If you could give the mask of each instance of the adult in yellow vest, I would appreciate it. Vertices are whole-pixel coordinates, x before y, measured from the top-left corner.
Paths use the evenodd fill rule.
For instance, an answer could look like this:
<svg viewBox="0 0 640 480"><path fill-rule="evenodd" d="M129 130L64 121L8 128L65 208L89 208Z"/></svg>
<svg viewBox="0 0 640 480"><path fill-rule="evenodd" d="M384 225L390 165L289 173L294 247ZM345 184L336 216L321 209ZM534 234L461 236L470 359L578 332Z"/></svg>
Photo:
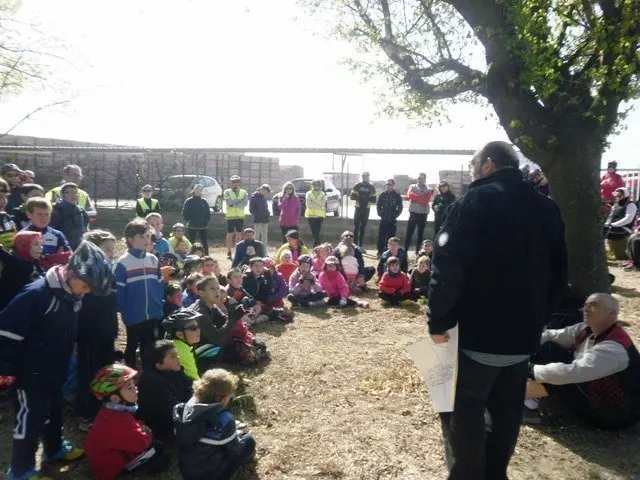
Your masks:
<svg viewBox="0 0 640 480"><path fill-rule="evenodd" d="M52 205L59 201L62 197L61 190L62 186L67 183L73 183L79 186L83 178L81 166L76 165L68 165L63 168L63 179L60 186L54 188L48 191L45 196L45 199ZM90 197L84 190L78 188L78 205L86 211L92 211L93 209Z"/></svg>
<svg viewBox="0 0 640 480"><path fill-rule="evenodd" d="M249 202L248 192L241 188L241 177L234 175L230 178L231 188L225 190L223 194L224 200L226 204L226 211L227 229L226 242L228 250L227 258L232 260L232 250L235 244L243 241L242 234L244 228L245 208ZM234 240L234 231L235 233L235 243Z"/></svg>
<svg viewBox="0 0 640 480"><path fill-rule="evenodd" d="M326 195L322 188L322 180L314 180L312 184L312 189L306 193L305 197L306 201L305 216L308 220L312 232L314 247L320 245L320 233L323 221L326 215Z"/></svg>
<svg viewBox="0 0 640 480"><path fill-rule="evenodd" d="M160 213L160 205L158 200L151 197L154 188L150 185L146 185L142 187L142 197L137 200L135 209L138 219L145 219L148 214L153 213Z"/></svg>

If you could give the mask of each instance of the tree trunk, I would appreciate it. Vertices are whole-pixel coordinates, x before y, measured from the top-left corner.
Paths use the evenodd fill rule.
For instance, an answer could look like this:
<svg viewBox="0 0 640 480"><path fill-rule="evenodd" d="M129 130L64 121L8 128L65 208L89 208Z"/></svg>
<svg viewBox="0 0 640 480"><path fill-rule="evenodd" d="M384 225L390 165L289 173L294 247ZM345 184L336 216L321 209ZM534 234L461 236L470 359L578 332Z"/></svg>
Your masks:
<svg viewBox="0 0 640 480"><path fill-rule="evenodd" d="M569 264L569 281L579 295L586 296L595 292L610 292L610 286L603 239L603 228L600 218L600 180L599 176L602 154L595 135L591 139L579 138L585 142L579 143L575 137L564 144L568 148L563 148L559 158L548 167L543 169L549 181L551 196L559 206L564 222Z"/></svg>

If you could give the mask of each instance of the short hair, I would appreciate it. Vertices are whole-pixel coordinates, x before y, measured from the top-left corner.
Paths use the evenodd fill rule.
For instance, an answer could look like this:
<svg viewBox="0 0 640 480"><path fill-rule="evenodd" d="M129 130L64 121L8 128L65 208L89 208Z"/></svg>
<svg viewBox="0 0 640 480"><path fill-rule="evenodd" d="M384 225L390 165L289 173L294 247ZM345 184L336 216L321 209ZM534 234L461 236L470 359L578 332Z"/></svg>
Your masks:
<svg viewBox="0 0 640 480"><path fill-rule="evenodd" d="M254 266L252 265L258 262L264 263L262 257L257 256L249 259L249 266Z"/></svg>
<svg viewBox="0 0 640 480"><path fill-rule="evenodd" d="M483 146L475 155L479 157L481 162L484 163L489 157L495 164L498 169L509 168L519 168L519 158L513 146L507 142L501 141L492 141Z"/></svg>
<svg viewBox="0 0 640 480"><path fill-rule="evenodd" d="M398 258L399 257L391 256L387 259L387 265L395 264L399 264L400 262Z"/></svg>
<svg viewBox="0 0 640 480"><path fill-rule="evenodd" d="M80 166L73 164L69 164L63 168L63 174L67 175L71 173L72 170L78 170L81 175L82 175L82 169Z"/></svg>
<svg viewBox="0 0 640 480"><path fill-rule="evenodd" d="M223 398L231 395L236 391L238 381L237 377L226 370L217 368L208 370L197 380L193 384L193 390L194 396L199 403L208 404L212 404L219 403Z"/></svg>
<svg viewBox="0 0 640 480"><path fill-rule="evenodd" d="M206 255L202 257L201 258L202 263L204 263L208 261L213 261L217 263L217 259L216 261L212 256L208 255Z"/></svg>
<svg viewBox="0 0 640 480"><path fill-rule="evenodd" d="M185 284L188 286L192 286L197 283L204 278L206 278L202 274L198 272L194 272L194 273L189 274L186 279Z"/></svg>
<svg viewBox="0 0 640 480"><path fill-rule="evenodd" d="M73 189L78 189L78 185L69 181L62 186L60 191L61 195L62 195L66 194L68 190Z"/></svg>
<svg viewBox="0 0 640 480"><path fill-rule="evenodd" d="M8 182L3 178L0 178L0 192L5 193L9 193L10 190Z"/></svg>
<svg viewBox="0 0 640 480"><path fill-rule="evenodd" d="M175 344L170 340L159 340L155 342L154 347L152 351L150 361L151 359L153 365L162 363L169 352L176 349Z"/></svg>
<svg viewBox="0 0 640 480"><path fill-rule="evenodd" d="M43 193L44 195L44 189L41 185L33 183L27 183L22 186L20 191L21 195L29 195L32 191L37 190Z"/></svg>
<svg viewBox="0 0 640 480"><path fill-rule="evenodd" d="M390 182L394 184L395 186L395 180L394 178L391 178L387 179L387 182Z"/></svg>
<svg viewBox="0 0 640 480"><path fill-rule="evenodd" d="M422 172L421 171L418 175L418 178L423 177L425 177L426 180L426 175L427 177L426 173Z"/></svg>
<svg viewBox="0 0 640 480"><path fill-rule="evenodd" d="M179 286L174 284L167 284L164 288L164 298L166 299L171 296L175 294L176 292L180 292L181 294L181 290Z"/></svg>
<svg viewBox="0 0 640 480"><path fill-rule="evenodd" d="M35 209L42 209L51 210L51 206L45 198L41 197L34 197L27 200L25 204L25 210L29 213L33 213Z"/></svg>
<svg viewBox="0 0 640 480"><path fill-rule="evenodd" d="M82 238L87 241L91 242L97 246L99 246L103 243L107 241L112 241L117 242L116 238L111 232L104 230L97 229L95 230L91 230L85 233Z"/></svg>
<svg viewBox="0 0 640 480"><path fill-rule="evenodd" d="M196 250L202 250L203 252L205 251L204 247L202 243L196 243L193 243L189 252L190 254L194 254Z"/></svg>
<svg viewBox="0 0 640 480"><path fill-rule="evenodd" d="M255 231L251 228L245 228L243 231L243 235L249 233L254 233L255 235Z"/></svg>
<svg viewBox="0 0 640 480"><path fill-rule="evenodd" d="M422 255L420 255L417 259L417 265L421 264L422 263L427 263L427 264L430 268L431 262L431 260L429 256L424 254Z"/></svg>
<svg viewBox="0 0 640 480"><path fill-rule="evenodd" d="M162 222L162 215L156 212L152 212L154 213L149 213L145 218L146 221L148 221L152 218L159 218Z"/></svg>
<svg viewBox="0 0 640 480"><path fill-rule="evenodd" d="M237 268L233 268L229 270L226 275L227 280L230 280L233 274L236 273L242 274L241 270Z"/></svg>
<svg viewBox="0 0 640 480"><path fill-rule="evenodd" d="M220 287L218 279L214 276L210 277L204 277L197 281L196 286L197 291L204 291L210 283L215 283L215 284L218 288Z"/></svg>
<svg viewBox="0 0 640 480"><path fill-rule="evenodd" d="M400 243L400 239L397 237L390 237L387 242L388 244L393 242L398 243Z"/></svg>
<svg viewBox="0 0 640 480"><path fill-rule="evenodd" d="M133 221L129 222L126 226L124 230L124 235L125 239L132 238L137 235L142 235L147 232L151 228L149 224L144 220L140 219L134 219Z"/></svg>

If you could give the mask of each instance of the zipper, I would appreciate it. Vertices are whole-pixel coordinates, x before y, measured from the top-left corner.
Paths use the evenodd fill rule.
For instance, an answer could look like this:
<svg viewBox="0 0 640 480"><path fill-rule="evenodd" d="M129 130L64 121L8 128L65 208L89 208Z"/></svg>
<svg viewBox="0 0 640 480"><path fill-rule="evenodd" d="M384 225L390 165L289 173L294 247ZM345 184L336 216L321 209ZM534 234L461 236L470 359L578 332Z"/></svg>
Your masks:
<svg viewBox="0 0 640 480"><path fill-rule="evenodd" d="M146 254L145 252L143 259L143 274L145 278L144 277L145 293L145 316L146 316L145 320L149 320L148 310L149 306L148 289L146 274Z"/></svg>

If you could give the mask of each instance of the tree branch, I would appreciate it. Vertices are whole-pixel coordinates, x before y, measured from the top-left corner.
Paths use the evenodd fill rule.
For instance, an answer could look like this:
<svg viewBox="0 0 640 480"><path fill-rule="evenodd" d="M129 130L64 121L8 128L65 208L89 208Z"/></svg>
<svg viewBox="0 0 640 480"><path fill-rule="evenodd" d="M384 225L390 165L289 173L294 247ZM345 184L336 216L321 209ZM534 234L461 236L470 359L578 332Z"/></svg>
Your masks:
<svg viewBox="0 0 640 480"><path fill-rule="evenodd" d="M78 96L74 94L74 96L67 99L55 101L39 107L33 110L24 116L10 127L10 128L0 135L0 139L4 137L11 133L16 128L24 122L29 119L34 115L44 110L57 106L67 104L74 100Z"/></svg>

